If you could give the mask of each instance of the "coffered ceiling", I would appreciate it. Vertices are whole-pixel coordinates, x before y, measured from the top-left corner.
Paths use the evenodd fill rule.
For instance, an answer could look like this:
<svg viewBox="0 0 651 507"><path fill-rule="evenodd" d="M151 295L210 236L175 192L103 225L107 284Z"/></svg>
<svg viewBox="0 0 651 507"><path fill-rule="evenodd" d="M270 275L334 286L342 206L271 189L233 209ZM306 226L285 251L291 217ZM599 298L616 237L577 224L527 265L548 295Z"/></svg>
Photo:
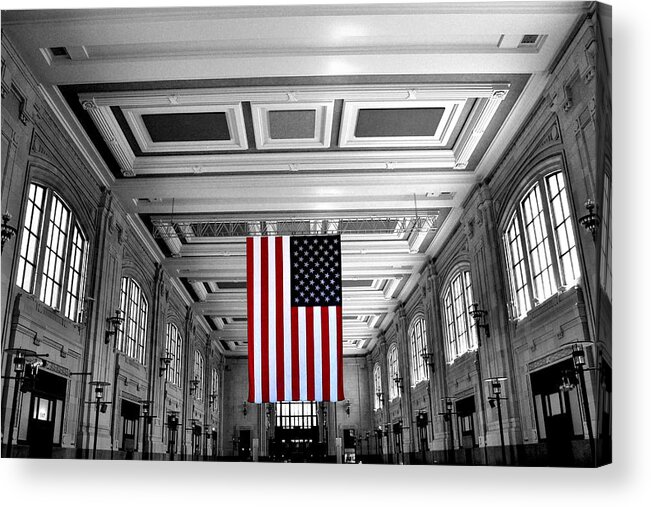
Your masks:
<svg viewBox="0 0 651 507"><path fill-rule="evenodd" d="M226 354L246 354L246 322L244 237L250 234L342 233L345 354L364 354L391 322L396 307L413 291L427 259L438 252L457 225L470 190L495 164L544 88L551 64L581 16L585 3L410 4L69 11L3 11L2 29L35 74L44 96L101 181L112 188L128 212L140 239L164 264L208 331Z"/></svg>

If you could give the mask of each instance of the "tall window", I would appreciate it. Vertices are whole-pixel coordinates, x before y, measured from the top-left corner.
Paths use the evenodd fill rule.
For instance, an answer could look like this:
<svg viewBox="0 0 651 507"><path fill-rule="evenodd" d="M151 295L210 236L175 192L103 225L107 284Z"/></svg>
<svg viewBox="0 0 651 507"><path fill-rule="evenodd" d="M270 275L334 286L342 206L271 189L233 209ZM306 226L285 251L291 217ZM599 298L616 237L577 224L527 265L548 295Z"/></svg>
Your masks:
<svg viewBox="0 0 651 507"><path fill-rule="evenodd" d="M63 310L65 317L80 323L86 276L86 267L88 251L88 243L70 208L55 192L33 182L29 187L16 280L17 285L27 292L38 294L41 301L56 310Z"/></svg>
<svg viewBox="0 0 651 507"><path fill-rule="evenodd" d="M382 409L382 402L379 396L378 396L382 391L381 375L381 371L380 364L376 363L374 367L373 373L374 391L374 409L377 410Z"/></svg>
<svg viewBox="0 0 651 507"><path fill-rule="evenodd" d="M609 298L611 298L612 288L612 243L611 220L611 187L609 174L604 174L604 184L602 202L601 248L600 275L600 281L602 286Z"/></svg>
<svg viewBox="0 0 651 507"><path fill-rule="evenodd" d="M396 344L393 344L390 348L387 357L389 381L389 399L392 400L399 396L399 390L393 378L399 377L399 371L398 352Z"/></svg>
<svg viewBox="0 0 651 507"><path fill-rule="evenodd" d="M177 326L172 323L167 323L166 354L171 360L166 372L166 377L167 381L178 386L181 386L181 369L182 347L182 339L178 330Z"/></svg>
<svg viewBox="0 0 651 507"><path fill-rule="evenodd" d="M521 200L520 205L509 221L504 235L504 239L512 301L512 313L514 317L524 316L533 306L547 299L557 291L559 286L570 286L575 284L580 276L575 240L567 194L563 175L560 171L540 178Z"/></svg>
<svg viewBox="0 0 651 507"><path fill-rule="evenodd" d="M121 286L120 309L125 322L117 334L117 349L144 365L145 362L145 349L148 309L148 304L139 284L134 280L125 276L121 280Z"/></svg>
<svg viewBox="0 0 651 507"><path fill-rule="evenodd" d="M276 427L289 428L311 429L318 425L317 414L317 404L314 402L304 402L297 401L293 402L280 402L276 403Z"/></svg>
<svg viewBox="0 0 651 507"><path fill-rule="evenodd" d="M412 385L415 385L419 382L428 378L427 366L422 355L426 350L426 339L425 320L421 317L415 317L409 328L409 335L411 355L411 377Z"/></svg>
<svg viewBox="0 0 651 507"><path fill-rule="evenodd" d="M444 292L444 303L447 339L446 344L447 359L450 364L458 357L470 350L477 349L476 324L469 314L469 308L472 301L472 289L469 271L460 271L453 276L450 283Z"/></svg>
<svg viewBox="0 0 651 507"><path fill-rule="evenodd" d="M203 357L197 349L195 352L194 369L194 379L198 381L195 393L195 398L199 401L203 400L204 384L204 361Z"/></svg>

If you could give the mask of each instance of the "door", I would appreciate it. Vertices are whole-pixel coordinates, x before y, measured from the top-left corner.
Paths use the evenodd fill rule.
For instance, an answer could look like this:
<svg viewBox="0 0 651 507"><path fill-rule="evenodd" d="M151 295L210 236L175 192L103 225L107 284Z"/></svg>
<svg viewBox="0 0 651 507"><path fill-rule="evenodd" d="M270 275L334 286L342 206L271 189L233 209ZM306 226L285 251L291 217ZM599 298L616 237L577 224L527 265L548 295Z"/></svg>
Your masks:
<svg viewBox="0 0 651 507"><path fill-rule="evenodd" d="M31 398L30 416L28 426L29 457L38 458L50 458L52 454L56 413L56 400L34 395Z"/></svg>
<svg viewBox="0 0 651 507"><path fill-rule="evenodd" d="M239 454L240 460L251 460L251 430L240 430L239 437Z"/></svg>

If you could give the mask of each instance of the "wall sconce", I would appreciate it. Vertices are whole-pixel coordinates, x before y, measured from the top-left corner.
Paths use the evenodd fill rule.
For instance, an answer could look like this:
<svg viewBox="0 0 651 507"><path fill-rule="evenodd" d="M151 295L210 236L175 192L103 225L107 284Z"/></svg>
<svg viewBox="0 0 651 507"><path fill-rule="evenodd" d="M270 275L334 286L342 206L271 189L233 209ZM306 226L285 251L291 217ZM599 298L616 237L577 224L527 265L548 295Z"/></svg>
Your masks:
<svg viewBox="0 0 651 507"><path fill-rule="evenodd" d="M350 416L350 410L351 404L350 400L346 400L345 399L344 404L345 411L348 417Z"/></svg>
<svg viewBox="0 0 651 507"><path fill-rule="evenodd" d="M433 356L433 353L427 352L427 350L426 350L421 353L421 357L423 358L424 363L432 372L433 374L435 364L432 360Z"/></svg>
<svg viewBox="0 0 651 507"><path fill-rule="evenodd" d="M10 240L16 235L17 229L8 224L12 217L7 211L2 216L1 242L1 249L3 249L6 242Z"/></svg>
<svg viewBox="0 0 651 507"><path fill-rule="evenodd" d="M190 394L193 395L197 390L200 383L199 378L198 380L195 376L190 382Z"/></svg>
<svg viewBox="0 0 651 507"><path fill-rule="evenodd" d="M214 405L217 394L215 392L211 392L209 396L209 406L211 407Z"/></svg>
<svg viewBox="0 0 651 507"><path fill-rule="evenodd" d="M122 312L121 310L116 310L116 315L112 317L107 318L107 322L113 329L112 331L107 329L105 333L105 345L110 343L111 336L117 335L118 330L120 330L125 319L121 316Z"/></svg>
<svg viewBox="0 0 651 507"><path fill-rule="evenodd" d="M577 380L575 372L568 370L563 370L561 373L561 383L558 390L565 392L569 391L575 388L577 383Z"/></svg>
<svg viewBox="0 0 651 507"><path fill-rule="evenodd" d="M160 360L161 365L159 369L159 377L163 376L165 374L169 367L172 361L172 358L168 351L165 355L166 356L161 357Z"/></svg>
<svg viewBox="0 0 651 507"><path fill-rule="evenodd" d="M382 407L384 403L384 393L380 391L376 392L380 407Z"/></svg>
<svg viewBox="0 0 651 507"><path fill-rule="evenodd" d="M581 225L592 234L594 241L596 238L596 233L598 228L600 224L600 219L599 215L594 212L596 205L591 199L587 199L584 205L587 210L588 210L588 214L581 217L578 220Z"/></svg>
<svg viewBox="0 0 651 507"><path fill-rule="evenodd" d="M479 303L473 302L470 306L469 314L475 321L478 328L484 329L486 337L489 338L490 336L490 332L488 323L484 322L485 317L486 317L488 312L484 310L479 308Z"/></svg>
<svg viewBox="0 0 651 507"><path fill-rule="evenodd" d="M247 416L248 410L247 404L248 403L244 402L242 404L242 412L245 417Z"/></svg>
<svg viewBox="0 0 651 507"><path fill-rule="evenodd" d="M396 375L393 380L395 383L397 387L400 392L403 392L403 378L402 378L397 375Z"/></svg>

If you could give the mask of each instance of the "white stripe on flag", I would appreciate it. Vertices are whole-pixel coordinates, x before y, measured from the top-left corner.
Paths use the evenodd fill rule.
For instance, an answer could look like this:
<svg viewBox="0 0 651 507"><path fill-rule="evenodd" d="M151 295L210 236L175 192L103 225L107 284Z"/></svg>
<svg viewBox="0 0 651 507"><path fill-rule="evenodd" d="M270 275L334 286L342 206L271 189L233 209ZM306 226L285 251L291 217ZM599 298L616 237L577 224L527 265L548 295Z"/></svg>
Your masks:
<svg viewBox="0 0 651 507"><path fill-rule="evenodd" d="M307 400L307 371L306 348L306 307L298 307L298 335L299 357L299 392L301 400Z"/></svg>
<svg viewBox="0 0 651 507"><path fill-rule="evenodd" d="M338 371L337 352L337 344L340 337L337 336L337 312L336 307L327 307L329 319L329 343L330 365L330 401L337 401L338 385L339 380L337 376Z"/></svg>
<svg viewBox="0 0 651 507"><path fill-rule="evenodd" d="M276 305L281 303L276 301L276 276L275 253L276 238L270 236L267 240L268 244L268 337L268 370L269 402L274 402L277 400L276 369Z"/></svg>
<svg viewBox="0 0 651 507"><path fill-rule="evenodd" d="M313 313L314 341L314 374L315 390L314 388L315 401L323 401L322 361L321 326L321 317L322 307L314 307Z"/></svg>
<svg viewBox="0 0 651 507"><path fill-rule="evenodd" d="M283 248L283 305L284 325L283 329L284 333L284 381L285 395L284 399L288 401L292 400L292 382L291 343L291 335L292 331L291 326L291 272L290 249L290 236L282 236Z"/></svg>
<svg viewBox="0 0 651 507"><path fill-rule="evenodd" d="M262 398L261 379L261 282L261 237L253 237L253 253L254 257L253 264L254 302L254 375L255 380L254 389L254 401L259 404Z"/></svg>

